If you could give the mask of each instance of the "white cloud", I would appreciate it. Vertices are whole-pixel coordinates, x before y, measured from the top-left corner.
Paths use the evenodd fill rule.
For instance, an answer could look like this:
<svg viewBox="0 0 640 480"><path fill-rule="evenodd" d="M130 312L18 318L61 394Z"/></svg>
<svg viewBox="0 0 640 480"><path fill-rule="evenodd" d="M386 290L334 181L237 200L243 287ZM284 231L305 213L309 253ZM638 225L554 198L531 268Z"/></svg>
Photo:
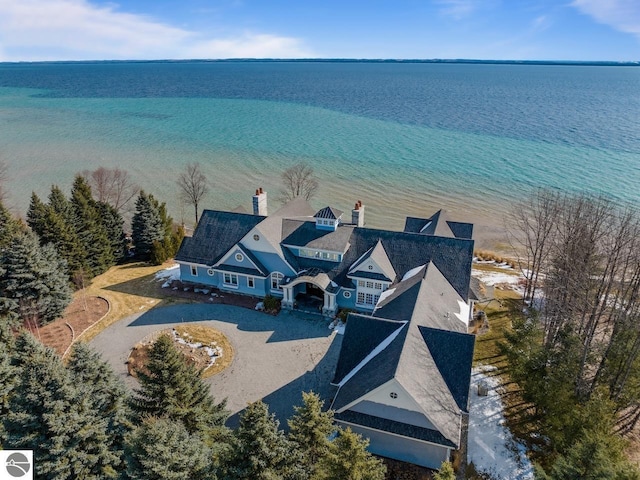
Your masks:
<svg viewBox="0 0 640 480"><path fill-rule="evenodd" d="M304 46L299 39L263 33L242 32L232 37L217 38L213 35L205 35L159 22L151 18L118 11L116 6L96 6L85 0L0 0L0 60L8 61L31 60L132 59L230 58L235 57L274 57L285 58L314 56Z"/></svg>
<svg viewBox="0 0 640 480"><path fill-rule="evenodd" d="M545 30L550 27L551 21L550 17L546 15L540 15L534 19L531 23L531 29L533 32L537 32Z"/></svg>
<svg viewBox="0 0 640 480"><path fill-rule="evenodd" d="M570 4L583 13L592 17L598 22L609 26L622 32L634 34L640 38L640 6L637 0L575 0Z"/></svg>
<svg viewBox="0 0 640 480"><path fill-rule="evenodd" d="M476 6L474 0L438 0L437 4L441 5L440 13L446 16L449 16L457 20L468 16L474 11Z"/></svg>

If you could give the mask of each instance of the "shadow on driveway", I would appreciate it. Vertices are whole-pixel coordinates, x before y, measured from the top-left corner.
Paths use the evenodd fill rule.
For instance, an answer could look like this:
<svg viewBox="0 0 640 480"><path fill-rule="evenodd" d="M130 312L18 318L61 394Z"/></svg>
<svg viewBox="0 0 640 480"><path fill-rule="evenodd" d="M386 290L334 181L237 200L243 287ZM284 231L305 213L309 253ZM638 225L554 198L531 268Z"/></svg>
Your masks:
<svg viewBox="0 0 640 480"><path fill-rule="evenodd" d="M283 311L277 316L273 316L260 312L227 305L188 304L164 307L150 310L142 314L126 326L130 327L171 324L182 322L193 322L215 320L236 325L239 330L251 332L260 332L271 331L272 333L267 342L279 342L312 338L328 337L332 332L327 328L329 321L323 317Z"/></svg>
<svg viewBox="0 0 640 480"><path fill-rule="evenodd" d="M269 411L275 414L276 418L280 423L280 428L288 431L287 421L294 413L294 406L302 406L302 392L316 392L324 402L323 410L328 410L337 388L329 384L333 378L342 342L343 335L336 335L326 353L313 369L305 373L282 387L263 397L263 402L269 405ZM247 408L243 409L230 416L226 424L233 429L238 426L240 417Z"/></svg>

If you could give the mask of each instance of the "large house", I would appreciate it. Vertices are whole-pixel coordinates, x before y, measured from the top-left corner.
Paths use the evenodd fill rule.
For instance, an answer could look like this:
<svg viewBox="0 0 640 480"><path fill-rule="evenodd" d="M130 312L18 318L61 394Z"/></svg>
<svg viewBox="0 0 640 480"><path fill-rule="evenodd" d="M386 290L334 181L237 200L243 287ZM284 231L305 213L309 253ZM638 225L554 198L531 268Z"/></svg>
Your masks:
<svg viewBox="0 0 640 480"><path fill-rule="evenodd" d="M267 194L259 188L253 198L253 214L205 210L191 238L185 238L175 259L180 265L181 280L258 297L270 295L282 298L283 309L312 308L331 318L341 307L350 311L333 383L338 389L332 404L336 421L369 438L373 453L437 469L452 451L461 447L466 415L474 338L466 332L475 297L469 289L473 247L472 224L450 221L442 210L428 218L407 218L403 232L365 228L365 209L361 202L356 203L349 218L341 211L329 206L315 212L303 198L295 199L267 216Z"/></svg>

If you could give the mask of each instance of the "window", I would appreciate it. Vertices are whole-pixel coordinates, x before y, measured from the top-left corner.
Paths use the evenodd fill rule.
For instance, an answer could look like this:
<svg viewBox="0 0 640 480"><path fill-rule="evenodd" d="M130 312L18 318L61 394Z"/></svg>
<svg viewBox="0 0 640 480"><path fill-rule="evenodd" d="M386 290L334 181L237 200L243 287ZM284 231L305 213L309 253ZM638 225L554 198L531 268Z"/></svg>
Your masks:
<svg viewBox="0 0 640 480"><path fill-rule="evenodd" d="M191 265L190 270L191 268L191 275L194 276L198 276L197 267L195 265Z"/></svg>
<svg viewBox="0 0 640 480"><path fill-rule="evenodd" d="M215 274L215 270L211 268L207 270L207 272L209 276L213 276Z"/></svg>
<svg viewBox="0 0 640 480"><path fill-rule="evenodd" d="M398 398L398 394L395 392L390 392L390 396L392 399L396 399Z"/></svg>
<svg viewBox="0 0 640 480"><path fill-rule="evenodd" d="M247 287L250 288L255 288L254 277L247 277Z"/></svg>
<svg viewBox="0 0 640 480"><path fill-rule="evenodd" d="M374 288L374 282L370 281L367 281L366 284L366 288Z"/></svg>
<svg viewBox="0 0 640 480"><path fill-rule="evenodd" d="M224 273L224 276L223 281L224 285L229 286L237 287L238 285L238 277L236 274L228 273Z"/></svg>
<svg viewBox="0 0 640 480"><path fill-rule="evenodd" d="M373 294L367 293L365 295L365 303L370 305L375 303L373 301L374 297Z"/></svg>
<svg viewBox="0 0 640 480"><path fill-rule="evenodd" d="M369 264L368 267L369 270L373 270L374 266L373 268L373 265Z"/></svg>
<svg viewBox="0 0 640 480"><path fill-rule="evenodd" d="M374 288L378 290L382 290L383 288L382 283L376 282L375 281Z"/></svg>
<svg viewBox="0 0 640 480"><path fill-rule="evenodd" d="M343 297L347 299L351 298L351 292L349 291L343 291Z"/></svg>
<svg viewBox="0 0 640 480"><path fill-rule="evenodd" d="M362 292L358 292L357 297L357 303L360 304L364 304L365 302L365 294Z"/></svg>
<svg viewBox="0 0 640 480"><path fill-rule="evenodd" d="M244 255L243 257L242 253L236 253L235 257L236 261L241 262L244 260Z"/></svg>
<svg viewBox="0 0 640 480"><path fill-rule="evenodd" d="M284 277L282 273L276 272L275 272L271 274L271 290L282 290L281 283Z"/></svg>
<svg viewBox="0 0 640 480"><path fill-rule="evenodd" d="M258 234L254 234L253 237L254 241L258 241L260 240L260 236Z"/></svg>
<svg viewBox="0 0 640 480"><path fill-rule="evenodd" d="M358 285L359 287L363 287L365 286L365 282L362 280L358 280Z"/></svg>
<svg viewBox="0 0 640 480"><path fill-rule="evenodd" d="M335 261L339 261L340 255L336 253L328 252L323 252L315 250L305 249L300 249L298 254L300 257L315 258L319 259Z"/></svg>

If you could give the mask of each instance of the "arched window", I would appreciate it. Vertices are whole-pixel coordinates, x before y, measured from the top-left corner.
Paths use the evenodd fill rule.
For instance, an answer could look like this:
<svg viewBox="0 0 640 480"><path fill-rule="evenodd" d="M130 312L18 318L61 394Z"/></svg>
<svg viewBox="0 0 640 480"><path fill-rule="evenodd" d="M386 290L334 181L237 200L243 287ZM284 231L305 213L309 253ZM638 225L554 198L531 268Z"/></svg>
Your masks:
<svg viewBox="0 0 640 480"><path fill-rule="evenodd" d="M284 277L283 273L277 272L273 272L271 275L271 290L282 290L281 283Z"/></svg>

